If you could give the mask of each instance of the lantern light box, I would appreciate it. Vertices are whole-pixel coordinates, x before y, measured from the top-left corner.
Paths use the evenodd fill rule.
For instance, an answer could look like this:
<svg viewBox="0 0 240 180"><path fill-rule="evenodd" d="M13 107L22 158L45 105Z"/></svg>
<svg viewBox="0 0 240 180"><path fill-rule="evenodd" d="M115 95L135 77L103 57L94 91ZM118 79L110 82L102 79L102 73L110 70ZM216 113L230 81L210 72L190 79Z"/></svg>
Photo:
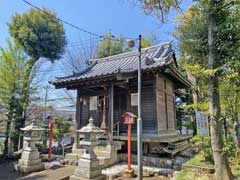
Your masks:
<svg viewBox="0 0 240 180"><path fill-rule="evenodd" d="M122 116L124 120L124 124L133 124L136 122L134 121L137 116L134 114L130 112L127 112L122 115Z"/></svg>

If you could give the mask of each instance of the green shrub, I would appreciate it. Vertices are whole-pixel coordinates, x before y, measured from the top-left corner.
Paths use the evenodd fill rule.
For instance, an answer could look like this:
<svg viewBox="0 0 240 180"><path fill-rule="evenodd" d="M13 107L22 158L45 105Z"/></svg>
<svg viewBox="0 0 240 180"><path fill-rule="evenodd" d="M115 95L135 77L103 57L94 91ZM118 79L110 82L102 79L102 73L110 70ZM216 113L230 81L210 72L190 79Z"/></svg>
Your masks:
<svg viewBox="0 0 240 180"><path fill-rule="evenodd" d="M194 146L197 150L199 154L201 159L206 162L213 163L213 155L211 147L211 138L209 137L205 137L200 133L197 134L197 135L192 138L192 141ZM228 158L233 157L237 154L236 153L237 149L235 143L230 139L232 138L227 138L229 139L224 139L224 145L223 152Z"/></svg>
<svg viewBox="0 0 240 180"><path fill-rule="evenodd" d="M211 141L210 137L205 137L200 133L197 134L197 135L192 138L192 141L194 146L197 150L202 161L208 162L212 164L214 162L213 159L213 153L211 147Z"/></svg>
<svg viewBox="0 0 240 180"><path fill-rule="evenodd" d="M224 147L223 151L226 155L228 157L232 157L236 156L237 148L234 142L230 139L224 139Z"/></svg>
<svg viewBox="0 0 240 180"><path fill-rule="evenodd" d="M0 154L2 154L3 153L4 145L3 141L0 139Z"/></svg>

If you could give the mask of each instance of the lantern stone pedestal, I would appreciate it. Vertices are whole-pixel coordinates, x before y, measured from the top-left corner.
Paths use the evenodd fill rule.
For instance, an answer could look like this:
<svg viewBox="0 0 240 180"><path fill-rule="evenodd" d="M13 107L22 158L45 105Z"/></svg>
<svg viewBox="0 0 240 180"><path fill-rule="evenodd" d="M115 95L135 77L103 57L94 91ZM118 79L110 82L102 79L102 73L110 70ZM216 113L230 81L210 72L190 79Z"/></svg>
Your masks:
<svg viewBox="0 0 240 180"><path fill-rule="evenodd" d="M23 128L20 129L23 131L24 131L24 144L23 151L21 155L21 159L19 159L18 164L15 165L15 169L18 171L26 173L28 173L42 170L44 169L44 165L41 163L40 154L35 146L35 142L39 141L40 140L40 136L39 132L44 130L36 125L34 120L33 122L32 120L32 124Z"/></svg>
<svg viewBox="0 0 240 180"><path fill-rule="evenodd" d="M102 174L102 168L93 149L94 149L94 147L98 145L98 138L104 131L97 127L93 124L93 120L91 117L89 120L89 124L78 130L76 132L83 135L84 139L80 141L80 145L84 148L83 154L79 160L78 161L78 166L72 176L70 176L70 180L90 180L88 179L95 180L105 180L106 178L107 177Z"/></svg>

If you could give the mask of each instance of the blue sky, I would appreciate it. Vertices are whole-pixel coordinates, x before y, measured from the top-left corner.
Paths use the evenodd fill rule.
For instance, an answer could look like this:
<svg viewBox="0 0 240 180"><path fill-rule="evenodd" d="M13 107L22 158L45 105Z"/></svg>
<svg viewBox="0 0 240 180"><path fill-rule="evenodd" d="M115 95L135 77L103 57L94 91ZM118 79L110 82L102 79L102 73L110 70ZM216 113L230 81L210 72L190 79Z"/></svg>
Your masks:
<svg viewBox="0 0 240 180"><path fill-rule="evenodd" d="M178 24L174 23L176 15L175 11L170 12L169 22L162 24L154 17L146 16L140 8L133 5L133 1L123 0L60 0L29 0L29 2L38 6L47 8L55 11L60 18L80 27L100 35L103 35L110 31L115 35L118 36L137 38L139 34L148 36L152 33L156 35L158 42L170 41L175 39L171 36ZM6 23L10 21L13 14L26 12L31 7L20 0L1 0L0 13L0 47L6 47L6 38L9 38L8 29ZM79 31L65 24L66 35L68 40L68 48L73 48L76 46L80 46L79 41L85 42L85 46L88 47L90 42L86 40L94 37ZM65 71L58 70L63 68L62 64L59 62L52 64L46 61L41 67L42 72L50 69L55 70L48 73L43 72L42 84L46 84L50 80L54 79L54 77L63 75L67 72ZM191 0L184 0L182 7L185 11L191 4ZM60 96L54 93L50 97Z"/></svg>
<svg viewBox="0 0 240 180"><path fill-rule="evenodd" d="M162 24L154 17L144 15L143 11L139 7L135 7L133 4L126 0L73 0L69 1L65 0L60 1L54 0L30 0L28 1L40 7L45 7L54 10L59 17L73 24L83 28L101 35L105 34L110 31L115 35L120 35L128 37L136 37L140 34L147 35L151 33L156 34L159 41L165 41L173 39L170 35L176 26L173 22L175 19L175 13L171 13L168 23ZM29 9L29 5L20 0L1 0L0 12L0 19L1 29L0 42L1 46L5 47L5 40L8 36L8 29L6 23L10 21L13 14L16 13L23 13ZM69 43L77 41L78 37L85 39L90 39L89 35L81 32L65 24L65 27ZM185 1L182 7L185 9L190 6L190 1Z"/></svg>

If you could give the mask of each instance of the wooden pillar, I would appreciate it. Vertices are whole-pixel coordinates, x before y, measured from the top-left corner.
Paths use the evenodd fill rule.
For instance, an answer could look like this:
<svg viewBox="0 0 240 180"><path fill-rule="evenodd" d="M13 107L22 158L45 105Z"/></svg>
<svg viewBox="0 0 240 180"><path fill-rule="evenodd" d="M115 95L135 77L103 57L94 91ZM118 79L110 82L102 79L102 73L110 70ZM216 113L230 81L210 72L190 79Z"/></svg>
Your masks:
<svg viewBox="0 0 240 180"><path fill-rule="evenodd" d="M76 129L80 129L80 123L81 125L80 120L81 106L80 102L81 104L80 99L80 94L79 90L77 90L77 94L76 109Z"/></svg>
<svg viewBox="0 0 240 180"><path fill-rule="evenodd" d="M106 103L107 99L107 97L108 96L104 95L103 100L103 115L101 125L101 129L105 130L106 132L108 128L107 129L106 120L106 105L107 101Z"/></svg>
<svg viewBox="0 0 240 180"><path fill-rule="evenodd" d="M108 114L108 124L110 136L110 141L113 141L113 133L114 117L114 84L111 84L109 87L109 99Z"/></svg>
<svg viewBox="0 0 240 180"><path fill-rule="evenodd" d="M80 121L81 107L80 94L79 90L77 90L77 94L76 109L76 126L75 124L76 129L80 129L80 125L81 125ZM75 145L75 148L79 148L79 134L77 133L76 132L74 141Z"/></svg>

